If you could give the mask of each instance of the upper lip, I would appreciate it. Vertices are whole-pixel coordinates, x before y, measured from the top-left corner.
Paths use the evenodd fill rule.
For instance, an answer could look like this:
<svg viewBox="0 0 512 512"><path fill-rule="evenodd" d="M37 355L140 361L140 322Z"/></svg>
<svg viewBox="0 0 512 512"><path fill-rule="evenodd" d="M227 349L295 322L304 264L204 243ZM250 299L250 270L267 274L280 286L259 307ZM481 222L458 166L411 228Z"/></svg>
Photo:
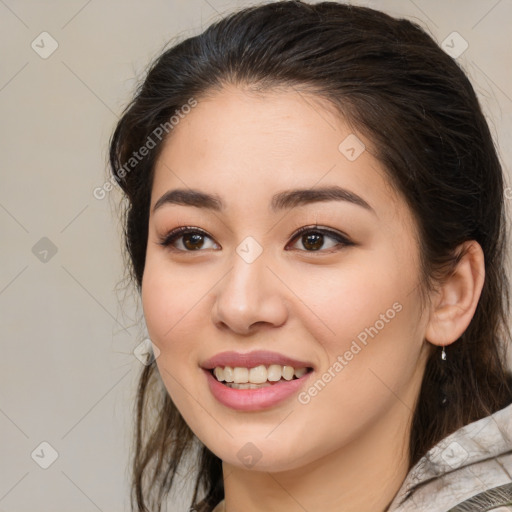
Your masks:
<svg viewBox="0 0 512 512"><path fill-rule="evenodd" d="M201 364L201 367L208 370L214 369L216 367L223 367L228 366L233 367L252 368L261 365L267 366L273 364L291 366L296 369L306 367L313 368L311 363L298 360L278 353L269 351L258 350L253 352L243 353L228 351L219 353L208 359Z"/></svg>

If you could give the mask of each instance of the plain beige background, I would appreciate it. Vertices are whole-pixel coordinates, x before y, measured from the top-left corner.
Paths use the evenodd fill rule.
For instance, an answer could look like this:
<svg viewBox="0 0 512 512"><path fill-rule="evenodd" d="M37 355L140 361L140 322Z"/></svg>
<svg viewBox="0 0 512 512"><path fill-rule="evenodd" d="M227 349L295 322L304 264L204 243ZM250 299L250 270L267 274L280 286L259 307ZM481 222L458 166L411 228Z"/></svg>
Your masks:
<svg viewBox="0 0 512 512"><path fill-rule="evenodd" d="M144 335L144 325L135 298L115 290L123 276L119 225L111 210L119 195L113 191L101 200L95 198L92 190L105 184L108 140L116 121L147 64L171 38L193 36L219 16L235 8L258 2L210 0L76 0L70 1L0 0L0 36L2 47L0 74L0 120L1 154L0 223L1 235L0 274L1 356L0 416L1 448L0 512L66 511L83 512L128 510L129 452L135 380L143 365L132 353ZM354 2L415 20L428 29L440 44L455 30L463 39L456 39L457 49L467 41L468 47L457 59L469 74L485 110L507 173L511 170L512 96L511 36L512 0L386 0ZM188 498L183 490L180 502L168 507L173 512L188 510Z"/></svg>

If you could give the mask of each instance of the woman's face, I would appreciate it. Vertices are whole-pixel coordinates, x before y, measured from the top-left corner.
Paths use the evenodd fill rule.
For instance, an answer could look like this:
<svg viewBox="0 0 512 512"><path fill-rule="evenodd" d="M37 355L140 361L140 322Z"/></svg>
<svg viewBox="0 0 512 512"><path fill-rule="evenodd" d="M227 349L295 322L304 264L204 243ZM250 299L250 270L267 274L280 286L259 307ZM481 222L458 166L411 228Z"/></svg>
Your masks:
<svg viewBox="0 0 512 512"><path fill-rule="evenodd" d="M293 90L256 95L231 87L202 100L174 127L155 168L142 298L149 336L161 352L156 361L165 386L186 422L202 442L221 459L235 466L273 471L297 468L359 441L374 447L396 433L410 419L423 374L426 353L424 339L426 316L420 301L418 248L410 209L389 185L379 163L370 153L370 142L354 132L319 99ZM226 385L211 374L214 365L219 378L240 382ZM189 228L170 239L167 235L180 226ZM239 384L250 378L254 386Z"/></svg>

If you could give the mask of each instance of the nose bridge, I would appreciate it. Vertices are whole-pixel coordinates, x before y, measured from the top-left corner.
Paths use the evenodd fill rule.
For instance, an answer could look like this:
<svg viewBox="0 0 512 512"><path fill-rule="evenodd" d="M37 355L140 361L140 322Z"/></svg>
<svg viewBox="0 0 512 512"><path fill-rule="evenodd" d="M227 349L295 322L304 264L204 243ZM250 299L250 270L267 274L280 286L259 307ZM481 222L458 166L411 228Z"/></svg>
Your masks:
<svg viewBox="0 0 512 512"><path fill-rule="evenodd" d="M267 323L275 326L280 325L286 320L287 310L281 284L267 267L268 262L268 255L262 250L261 246L257 247L254 240L245 239L237 248L232 258L232 265L231 269L219 285L215 298L215 304L213 308L213 321L217 324L222 324L239 333L247 333L255 323Z"/></svg>

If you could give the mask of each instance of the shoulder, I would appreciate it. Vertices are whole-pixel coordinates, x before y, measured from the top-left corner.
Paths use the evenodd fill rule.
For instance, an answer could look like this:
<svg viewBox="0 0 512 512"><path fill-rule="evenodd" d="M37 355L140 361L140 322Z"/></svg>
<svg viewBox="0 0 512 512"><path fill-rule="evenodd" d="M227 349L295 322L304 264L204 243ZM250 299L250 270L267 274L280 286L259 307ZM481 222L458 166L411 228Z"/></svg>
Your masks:
<svg viewBox="0 0 512 512"><path fill-rule="evenodd" d="M411 512L419 510L423 512L512 512L512 404L489 416L465 426L440 441L411 469L394 499L386 512Z"/></svg>
<svg viewBox="0 0 512 512"><path fill-rule="evenodd" d="M459 504L448 511L449 512L512 512L512 483L504 485L489 489L470 498Z"/></svg>

